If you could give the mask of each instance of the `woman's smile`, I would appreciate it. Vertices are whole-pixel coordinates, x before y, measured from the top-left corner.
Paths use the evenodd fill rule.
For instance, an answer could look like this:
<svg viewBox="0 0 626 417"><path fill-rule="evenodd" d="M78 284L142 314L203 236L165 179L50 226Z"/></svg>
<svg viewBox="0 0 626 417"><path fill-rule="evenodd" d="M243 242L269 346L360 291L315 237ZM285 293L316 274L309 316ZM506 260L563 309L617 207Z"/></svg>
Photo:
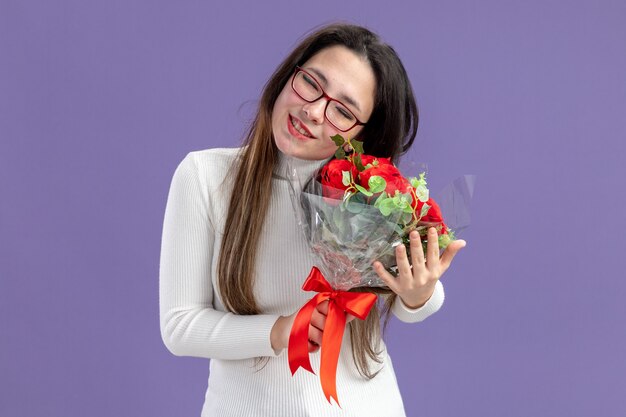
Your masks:
<svg viewBox="0 0 626 417"><path fill-rule="evenodd" d="M289 114L287 125L288 125L288 129L291 134L299 139L305 140L312 139L316 139L307 128L300 120L293 116Z"/></svg>

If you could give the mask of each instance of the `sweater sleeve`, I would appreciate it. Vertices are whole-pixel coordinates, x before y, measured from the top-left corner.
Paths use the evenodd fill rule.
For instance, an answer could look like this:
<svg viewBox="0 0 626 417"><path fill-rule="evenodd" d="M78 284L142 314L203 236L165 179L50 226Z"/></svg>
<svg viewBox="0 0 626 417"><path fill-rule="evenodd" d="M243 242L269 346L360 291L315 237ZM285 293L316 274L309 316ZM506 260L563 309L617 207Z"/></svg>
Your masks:
<svg viewBox="0 0 626 417"><path fill-rule="evenodd" d="M209 218L210 194L200 178L193 152L185 157L175 171L170 187L165 211L162 235L159 274L160 331L163 342L170 352L177 356L187 356L233 360L278 354L271 347L270 332L279 315L239 315L214 309L214 292L211 277L213 252L220 249L214 247L215 231Z"/></svg>
<svg viewBox="0 0 626 417"><path fill-rule="evenodd" d="M427 302L422 306L416 309L412 309L406 306L399 297L393 305L392 310L393 314L401 321L409 323L419 322L424 320L431 315L439 310L443 303L445 297L443 285L438 279L433 293Z"/></svg>

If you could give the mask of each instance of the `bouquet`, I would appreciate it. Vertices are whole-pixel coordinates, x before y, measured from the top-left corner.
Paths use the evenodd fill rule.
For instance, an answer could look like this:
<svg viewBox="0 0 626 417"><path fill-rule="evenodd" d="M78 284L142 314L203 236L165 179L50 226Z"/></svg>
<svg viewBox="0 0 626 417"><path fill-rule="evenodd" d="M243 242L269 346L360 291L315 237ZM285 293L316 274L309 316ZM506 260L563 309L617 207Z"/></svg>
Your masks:
<svg viewBox="0 0 626 417"><path fill-rule="evenodd" d="M345 291L357 287L385 287L371 265L377 259L392 273L397 273L395 246L408 243L409 232L415 230L419 231L423 247L426 252L428 227L435 227L438 232L438 246L442 252L455 237L454 232L445 224L440 207L429 195L425 172L421 172L418 177L405 178L389 159L364 154L362 144L355 140L347 142L339 134L332 138L338 145L336 157L323 166L305 185L300 196L303 219L302 224L312 249L319 259L323 273L333 288ZM355 151L348 155L343 150L344 143L348 143Z"/></svg>
<svg viewBox="0 0 626 417"><path fill-rule="evenodd" d="M356 140L346 140L338 134L332 138L338 147L335 157L319 169L304 186L298 197L293 192L294 206L301 216L301 222L312 249L319 260L319 268L313 267L303 286L304 291L315 291L319 293L302 307L296 317L291 331L288 349L290 369L293 374L301 367L313 373L308 354L308 327L314 310L319 303L329 300L329 308L322 340L320 374L323 390L328 402L333 397L338 404L335 375L347 313L364 320L377 300L373 287L386 287L373 268L373 262L379 260L392 274L397 272L395 246L408 243L409 231L418 230L425 250L428 243L427 229L434 226L438 232L438 246L443 251L456 236L444 221L440 207L430 196L424 172L413 178L405 178L389 159L364 154L362 143ZM349 292L350 288L372 288L372 292ZM347 143L355 151L347 155L343 148Z"/></svg>

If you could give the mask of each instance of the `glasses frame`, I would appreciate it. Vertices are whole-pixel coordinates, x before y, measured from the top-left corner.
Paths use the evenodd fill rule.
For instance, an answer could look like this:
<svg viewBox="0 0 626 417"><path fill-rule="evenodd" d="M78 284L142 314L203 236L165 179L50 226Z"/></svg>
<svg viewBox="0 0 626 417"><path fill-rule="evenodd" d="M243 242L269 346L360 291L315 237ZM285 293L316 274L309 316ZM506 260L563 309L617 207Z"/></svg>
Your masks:
<svg viewBox="0 0 626 417"><path fill-rule="evenodd" d="M315 76L310 73L301 67L296 65L294 72L291 83L292 90L296 93L297 96L308 103L312 103L324 97L327 101L326 105L324 109L324 117L326 121L330 124L336 129L342 132L346 132L352 129L357 126L362 126L366 125L366 122L361 122L356 116L349 108L346 104L328 95L323 88ZM326 114L329 105L331 101L336 102L340 104L354 117L356 121L350 128L346 129L341 129L329 120ZM302 72L309 76L317 85L322 93L318 97L313 100L308 100L301 96L298 92L294 86L295 79L299 72Z"/></svg>

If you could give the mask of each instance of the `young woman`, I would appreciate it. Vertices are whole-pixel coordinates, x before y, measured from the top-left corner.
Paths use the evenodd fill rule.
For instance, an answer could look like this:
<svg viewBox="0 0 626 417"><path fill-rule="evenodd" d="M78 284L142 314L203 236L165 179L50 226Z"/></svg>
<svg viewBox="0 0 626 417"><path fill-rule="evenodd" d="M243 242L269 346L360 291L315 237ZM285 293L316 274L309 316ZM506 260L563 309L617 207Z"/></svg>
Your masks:
<svg viewBox="0 0 626 417"><path fill-rule="evenodd" d="M440 258L437 244L430 245L424 255L417 232L411 235L410 264L403 246L398 248L399 275L395 278L378 265L377 270L390 289L365 320L351 320L343 339L337 372L337 388L342 408L326 402L318 377L302 370L291 376L286 353L290 331L296 312L313 295L300 289L315 261L297 222L288 191L290 185L284 174L288 157L295 164L302 183L335 153L336 146L330 137L336 134L362 139L366 153L395 160L411 146L417 130L418 114L412 90L403 66L393 49L366 28L341 23L324 27L303 40L279 66L265 86L256 117L241 149L207 149L189 153L174 172L165 212L160 269L160 319L163 342L174 355L210 358L210 372L202 416L378 416L405 416L391 360L380 337L380 315L391 312L404 322L420 322L438 310L444 301L444 289L439 279L465 241L454 241ZM318 305L309 330L312 368L319 370L320 346L328 303Z"/></svg>

